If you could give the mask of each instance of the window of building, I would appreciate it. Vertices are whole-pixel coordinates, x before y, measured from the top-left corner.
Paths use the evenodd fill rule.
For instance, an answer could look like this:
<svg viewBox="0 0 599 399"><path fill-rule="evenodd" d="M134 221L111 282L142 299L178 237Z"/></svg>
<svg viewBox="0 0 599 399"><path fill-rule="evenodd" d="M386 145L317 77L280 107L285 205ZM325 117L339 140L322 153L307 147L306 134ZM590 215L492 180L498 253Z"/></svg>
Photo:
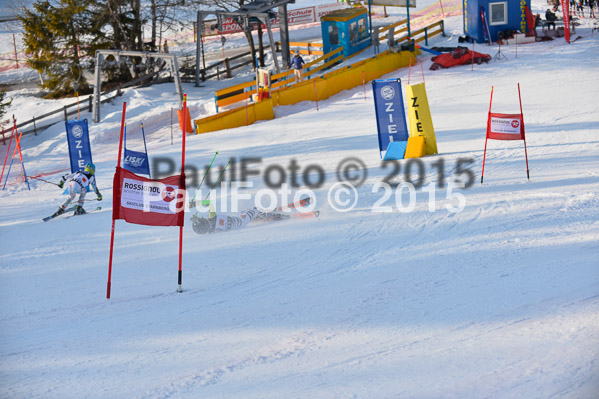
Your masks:
<svg viewBox="0 0 599 399"><path fill-rule="evenodd" d="M502 25L507 24L507 2L498 2L496 3L489 3L490 15L488 16L489 20L489 25Z"/></svg>
<svg viewBox="0 0 599 399"><path fill-rule="evenodd" d="M332 45L338 45L339 43L339 38L338 29L336 25L329 25L328 27L329 43Z"/></svg>
<svg viewBox="0 0 599 399"><path fill-rule="evenodd" d="M349 26L350 44L353 44L358 41L358 37L357 22L351 22Z"/></svg>
<svg viewBox="0 0 599 399"><path fill-rule="evenodd" d="M361 18L363 19L358 20L358 24L359 36L360 40L364 39L368 37L368 32L366 28L366 18Z"/></svg>

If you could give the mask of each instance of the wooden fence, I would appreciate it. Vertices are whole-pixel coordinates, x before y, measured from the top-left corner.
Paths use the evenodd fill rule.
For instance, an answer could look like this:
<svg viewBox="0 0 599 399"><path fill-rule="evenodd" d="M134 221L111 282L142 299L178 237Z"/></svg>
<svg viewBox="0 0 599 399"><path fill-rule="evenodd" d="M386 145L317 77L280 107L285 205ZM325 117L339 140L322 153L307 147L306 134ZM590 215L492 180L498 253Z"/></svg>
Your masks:
<svg viewBox="0 0 599 399"><path fill-rule="evenodd" d="M90 94L87 98L80 101L69 104L39 116L35 116L31 119L17 124L17 130L25 135L32 133L36 135L41 131L63 120L66 122L70 116L83 112L92 112L92 99L93 95ZM152 74L145 75L137 78L119 87L101 93L101 103L106 103L122 95L122 89L133 86L145 85L150 81L153 83L162 83L171 79L170 78L156 79L160 71L157 71ZM13 127L12 120L10 125L0 131L2 138L2 144L5 145L5 138L11 134Z"/></svg>

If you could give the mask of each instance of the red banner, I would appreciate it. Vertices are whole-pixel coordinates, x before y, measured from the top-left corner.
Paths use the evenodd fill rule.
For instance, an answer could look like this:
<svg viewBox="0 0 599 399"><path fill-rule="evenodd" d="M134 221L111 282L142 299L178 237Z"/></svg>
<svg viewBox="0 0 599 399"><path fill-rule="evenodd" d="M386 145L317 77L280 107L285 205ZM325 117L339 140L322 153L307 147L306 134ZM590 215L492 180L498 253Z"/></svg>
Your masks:
<svg viewBox="0 0 599 399"><path fill-rule="evenodd" d="M504 140L525 140L525 133L524 129L523 118L521 114L511 114L489 113L487 127L487 139Z"/></svg>
<svg viewBox="0 0 599 399"><path fill-rule="evenodd" d="M344 3L334 3L324 5L288 10L287 15L288 21L288 25L293 25L311 23L320 21L321 17L331 12L345 7ZM206 34L228 34L242 31L241 27L235 22L233 18L229 17L222 21L222 30L216 31L216 21L206 21ZM278 12L276 17L270 20L272 28L279 28L279 21ZM266 25L262 23L262 28L266 31Z"/></svg>
<svg viewBox="0 0 599 399"><path fill-rule="evenodd" d="M114 191L113 202L113 220L122 219L129 223L154 226L184 226L185 189L185 176L181 174L160 179L151 179L137 175L121 167L117 167L113 182Z"/></svg>

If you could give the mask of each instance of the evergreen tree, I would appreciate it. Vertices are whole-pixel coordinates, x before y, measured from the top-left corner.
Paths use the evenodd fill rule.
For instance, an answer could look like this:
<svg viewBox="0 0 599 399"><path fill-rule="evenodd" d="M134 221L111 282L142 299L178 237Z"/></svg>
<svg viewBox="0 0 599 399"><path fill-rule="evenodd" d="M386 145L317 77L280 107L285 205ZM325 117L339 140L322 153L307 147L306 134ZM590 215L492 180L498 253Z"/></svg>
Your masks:
<svg viewBox="0 0 599 399"><path fill-rule="evenodd" d="M84 76L84 68L81 51L88 47L84 41L88 36L88 28L89 14L87 9L91 0L62 0L56 5L51 4L48 0L34 2L32 11L23 8L23 13L19 17L25 30L23 39L30 58L28 62L32 68L39 72L44 79L42 88L49 90L48 98L74 94L74 92L85 93L90 92L90 88Z"/></svg>
<svg viewBox="0 0 599 399"><path fill-rule="evenodd" d="M12 101L12 99L7 99L6 96L6 91L4 90L0 90L0 119L1 121L6 112L6 109L11 105Z"/></svg>

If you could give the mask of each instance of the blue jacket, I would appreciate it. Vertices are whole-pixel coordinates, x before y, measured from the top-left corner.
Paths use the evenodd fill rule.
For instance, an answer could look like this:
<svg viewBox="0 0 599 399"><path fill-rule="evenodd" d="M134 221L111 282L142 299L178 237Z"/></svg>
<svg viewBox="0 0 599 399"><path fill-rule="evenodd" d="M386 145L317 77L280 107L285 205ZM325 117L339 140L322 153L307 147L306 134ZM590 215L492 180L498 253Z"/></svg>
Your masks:
<svg viewBox="0 0 599 399"><path fill-rule="evenodd" d="M302 65L305 64L305 63L301 56L297 55L295 56L294 56L289 66L290 69L293 65L293 68L298 69L302 69Z"/></svg>

